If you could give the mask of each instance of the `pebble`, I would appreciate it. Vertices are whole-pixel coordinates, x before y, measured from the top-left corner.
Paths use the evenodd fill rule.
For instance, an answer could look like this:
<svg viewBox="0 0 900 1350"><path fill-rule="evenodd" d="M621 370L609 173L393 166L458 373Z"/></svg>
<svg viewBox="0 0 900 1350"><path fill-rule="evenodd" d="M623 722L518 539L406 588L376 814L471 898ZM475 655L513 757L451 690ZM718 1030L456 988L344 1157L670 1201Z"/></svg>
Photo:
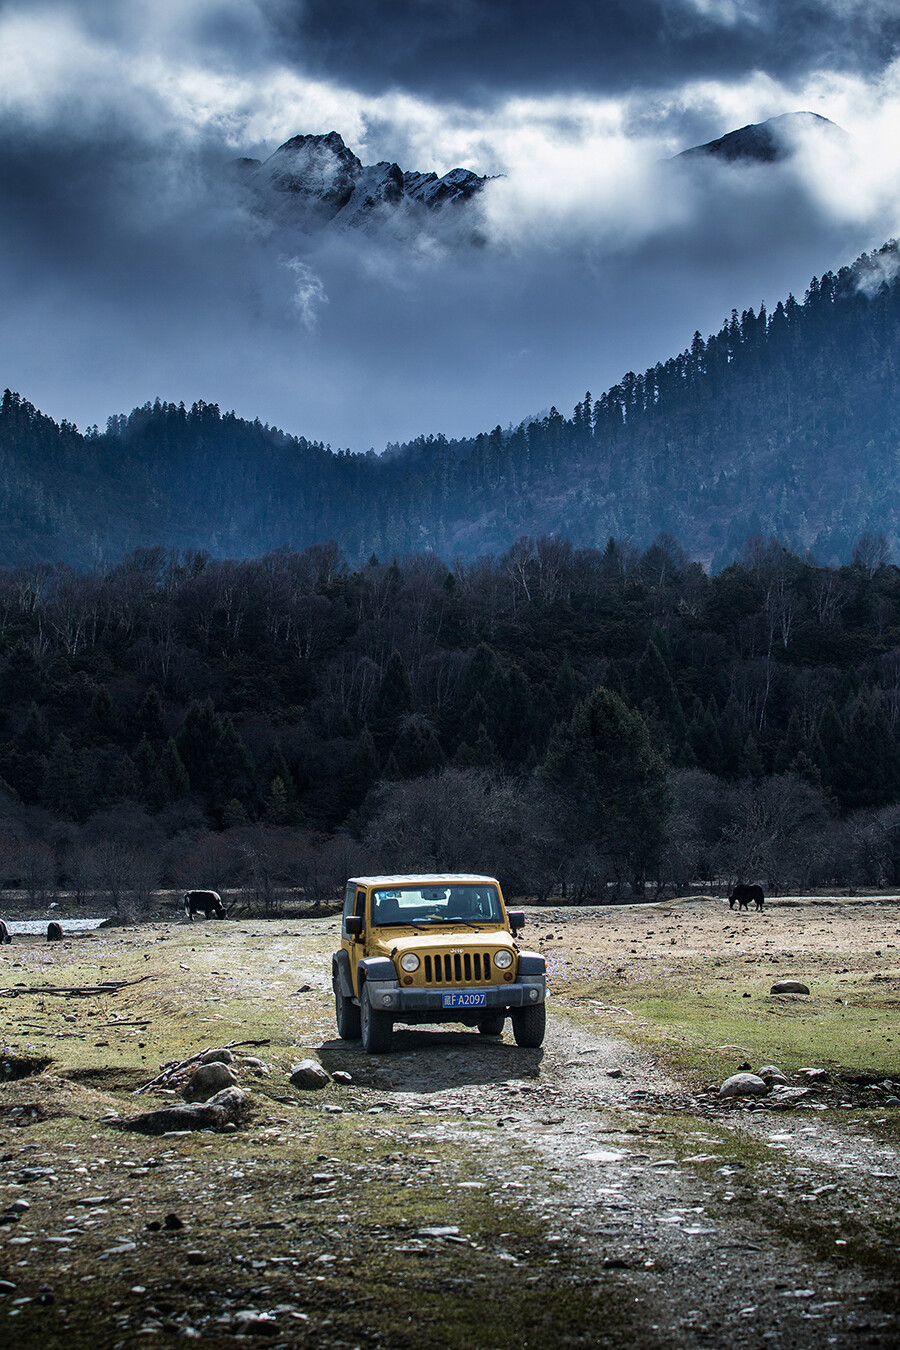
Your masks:
<svg viewBox="0 0 900 1350"><path fill-rule="evenodd" d="M885 1099L884 1105L889 1106L900 1106L900 1097L892 1095Z"/></svg>
<svg viewBox="0 0 900 1350"><path fill-rule="evenodd" d="M329 1082L329 1075L315 1059L306 1059L291 1066L290 1081L294 1086L302 1089L317 1090L325 1088Z"/></svg>
<svg viewBox="0 0 900 1350"><path fill-rule="evenodd" d="M4 1279L0 1279L0 1296L4 1296L14 1292L18 1286L15 1283Z"/></svg>
<svg viewBox="0 0 900 1350"><path fill-rule="evenodd" d="M339 1083L348 1084L353 1081L352 1076L349 1072L339 1070L332 1073L332 1080Z"/></svg>
<svg viewBox="0 0 900 1350"><path fill-rule="evenodd" d="M762 1078L753 1073L741 1072L731 1076L723 1082L719 1089L718 1096L723 1097L761 1097L767 1095L768 1087Z"/></svg>
<svg viewBox="0 0 900 1350"><path fill-rule="evenodd" d="M623 1072L621 1068L612 1068L607 1070L606 1071L606 1076L616 1079L622 1077Z"/></svg>

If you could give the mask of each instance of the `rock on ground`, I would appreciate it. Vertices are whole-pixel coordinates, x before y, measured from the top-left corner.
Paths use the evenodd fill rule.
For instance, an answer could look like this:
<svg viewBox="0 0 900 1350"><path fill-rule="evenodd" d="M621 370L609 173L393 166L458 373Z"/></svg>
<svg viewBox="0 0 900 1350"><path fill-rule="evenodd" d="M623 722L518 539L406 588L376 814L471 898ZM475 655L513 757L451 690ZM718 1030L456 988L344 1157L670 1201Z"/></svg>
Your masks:
<svg viewBox="0 0 900 1350"><path fill-rule="evenodd" d="M719 1097L737 1097L741 1096L760 1097L768 1095L768 1088L764 1080L756 1074L745 1072L733 1075L724 1081L719 1089Z"/></svg>
<svg viewBox="0 0 900 1350"><path fill-rule="evenodd" d="M208 1101L161 1108L132 1117L114 1122L116 1128L152 1135L160 1135L171 1131L217 1129L236 1124L248 1110L249 1094L234 1085L219 1092Z"/></svg>
<svg viewBox="0 0 900 1350"><path fill-rule="evenodd" d="M187 1101L204 1102L225 1089L237 1085L237 1078L227 1065L217 1062L201 1063L193 1073L182 1094Z"/></svg>
<svg viewBox="0 0 900 1350"><path fill-rule="evenodd" d="M291 1066L290 1081L295 1087L313 1090L318 1090L326 1087L329 1082L329 1075L316 1060L307 1059Z"/></svg>

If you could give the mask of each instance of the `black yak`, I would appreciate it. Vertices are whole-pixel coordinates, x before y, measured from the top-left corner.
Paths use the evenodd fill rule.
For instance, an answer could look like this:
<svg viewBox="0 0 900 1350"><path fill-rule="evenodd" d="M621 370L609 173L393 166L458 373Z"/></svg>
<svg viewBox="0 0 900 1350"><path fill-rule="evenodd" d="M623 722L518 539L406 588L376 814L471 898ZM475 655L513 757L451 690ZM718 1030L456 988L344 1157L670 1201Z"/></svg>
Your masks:
<svg viewBox="0 0 900 1350"><path fill-rule="evenodd" d="M192 921L194 913L202 913L206 918L215 917L222 919L226 918L226 909L218 893L211 890L190 890L184 894L184 907L186 916Z"/></svg>
<svg viewBox="0 0 900 1350"><path fill-rule="evenodd" d="M758 885L737 884L729 897L729 907L733 909L736 902L739 909L749 909L749 903L753 902L757 911L761 911L764 906L764 894L762 888Z"/></svg>

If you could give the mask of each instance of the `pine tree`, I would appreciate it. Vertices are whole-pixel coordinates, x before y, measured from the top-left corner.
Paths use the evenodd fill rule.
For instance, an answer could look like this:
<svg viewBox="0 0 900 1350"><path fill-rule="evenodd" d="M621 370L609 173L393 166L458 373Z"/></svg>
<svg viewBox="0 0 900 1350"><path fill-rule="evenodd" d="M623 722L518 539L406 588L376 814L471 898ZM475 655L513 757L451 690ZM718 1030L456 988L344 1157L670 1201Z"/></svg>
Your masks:
<svg viewBox="0 0 900 1350"><path fill-rule="evenodd" d="M138 744L133 755L133 762L141 783L142 791L145 799L149 793L154 782L158 766L158 757L145 737Z"/></svg>
<svg viewBox="0 0 900 1350"><path fill-rule="evenodd" d="M215 773L215 753L221 735L222 725L214 710L212 700L208 699L202 704L195 700L189 706L182 725L174 741L183 766L187 772L192 789L206 793L211 789Z"/></svg>
<svg viewBox="0 0 900 1350"><path fill-rule="evenodd" d="M51 742L50 730L43 710L38 707L33 701L30 706L26 719L21 731L16 739L18 745L23 751L43 755L49 751Z"/></svg>
<svg viewBox="0 0 900 1350"><path fill-rule="evenodd" d="M476 738L471 746L465 742L460 743L453 755L453 766L460 769L473 768L484 768L491 769L500 768L501 760L493 741L483 723L479 726Z"/></svg>
<svg viewBox="0 0 900 1350"><path fill-rule="evenodd" d="M85 731L87 736L92 743L100 745L117 745L122 737L122 724L114 708L111 696L107 687L101 685L94 695L87 717Z"/></svg>
<svg viewBox="0 0 900 1350"><path fill-rule="evenodd" d="M175 741L170 738L163 750L158 763L150 790L150 794L154 804L160 808L182 800L189 795L191 788L190 779L181 758Z"/></svg>
<svg viewBox="0 0 900 1350"><path fill-rule="evenodd" d="M148 690L137 713L135 725L138 739L144 739L152 745L158 745L164 737L163 718L163 707L159 692L155 686L151 686Z"/></svg>
<svg viewBox="0 0 900 1350"><path fill-rule="evenodd" d="M230 716L221 719L221 729L215 745L213 761L216 789L220 801L234 798L247 803L253 794L255 771L252 759Z"/></svg>
<svg viewBox="0 0 900 1350"><path fill-rule="evenodd" d="M373 701L371 717L371 727L376 746L383 752L394 740L400 719L412 711L413 703L412 688L409 675L402 657L396 649L389 658Z"/></svg>
<svg viewBox="0 0 900 1350"><path fill-rule="evenodd" d="M70 741L63 733L56 738L47 763L47 768L42 789L42 799L49 810L55 814L68 818L75 818L81 805L81 781L78 764Z"/></svg>
<svg viewBox="0 0 900 1350"><path fill-rule="evenodd" d="M266 822L274 826L283 826L289 823L290 813L287 792L283 781L280 776L276 776L272 781L266 801L264 814Z"/></svg>
<svg viewBox="0 0 900 1350"><path fill-rule="evenodd" d="M602 686L597 688L576 710L570 722L555 727L538 773L560 802L562 827L573 843L591 842L599 851L630 870L636 889L642 889L645 877L659 863L665 840L667 822L673 806L664 760L652 748L647 728L640 714Z"/></svg>
<svg viewBox="0 0 900 1350"><path fill-rule="evenodd" d="M142 781L132 758L126 753L120 760L113 775L110 786L110 795L113 801L141 801L144 796L144 791Z"/></svg>
<svg viewBox="0 0 900 1350"><path fill-rule="evenodd" d="M361 733L341 788L341 810L345 817L354 812L358 812L368 793L378 780L380 767L380 763L374 740L366 725Z"/></svg>

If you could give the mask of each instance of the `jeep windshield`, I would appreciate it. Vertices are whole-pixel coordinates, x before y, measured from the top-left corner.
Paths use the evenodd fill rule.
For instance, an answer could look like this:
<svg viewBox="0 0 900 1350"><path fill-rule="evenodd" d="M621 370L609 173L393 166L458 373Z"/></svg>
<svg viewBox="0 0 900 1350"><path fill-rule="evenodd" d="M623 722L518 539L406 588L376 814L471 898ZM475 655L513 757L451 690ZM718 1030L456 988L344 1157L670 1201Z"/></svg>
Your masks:
<svg viewBox="0 0 900 1350"><path fill-rule="evenodd" d="M483 884L461 883L449 885L376 889L372 893L372 919L375 926L419 925L450 923L463 923L471 925L502 923L503 917L496 886Z"/></svg>

